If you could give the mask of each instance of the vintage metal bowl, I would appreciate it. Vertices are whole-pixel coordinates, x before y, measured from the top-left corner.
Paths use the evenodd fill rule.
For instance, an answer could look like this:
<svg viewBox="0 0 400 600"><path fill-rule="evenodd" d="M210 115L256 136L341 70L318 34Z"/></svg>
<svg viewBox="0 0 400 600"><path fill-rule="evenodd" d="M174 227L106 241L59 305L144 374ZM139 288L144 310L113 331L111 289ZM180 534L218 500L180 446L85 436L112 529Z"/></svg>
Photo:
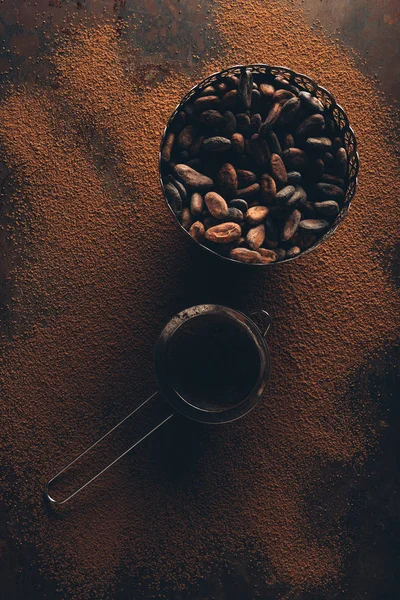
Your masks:
<svg viewBox="0 0 400 600"><path fill-rule="evenodd" d="M272 66L264 64L254 64L252 65L237 65L211 75L188 91L171 115L164 131L161 142L159 156L159 170L161 185L165 200L175 220L181 229L191 240L205 251L224 261L255 267L266 267L291 261L310 253L323 243L331 236L347 215L351 202L355 194L357 183L357 176L359 168L359 159L357 151L357 143L355 135L349 123L346 113L329 92L309 77L282 66ZM296 256L275 263L265 264L249 264L240 262L216 252L210 248L193 239L188 232L181 224L168 202L162 177L163 173L161 153L166 136L169 132L177 112L183 109L186 103L193 97L198 95L206 87L220 82L228 75L240 76L243 69L250 69L255 74L264 75L268 78L282 76L301 90L313 93L323 104L333 119L343 138L344 145L348 156L348 170L346 181L345 197L343 207L328 231L316 241L313 245Z"/></svg>

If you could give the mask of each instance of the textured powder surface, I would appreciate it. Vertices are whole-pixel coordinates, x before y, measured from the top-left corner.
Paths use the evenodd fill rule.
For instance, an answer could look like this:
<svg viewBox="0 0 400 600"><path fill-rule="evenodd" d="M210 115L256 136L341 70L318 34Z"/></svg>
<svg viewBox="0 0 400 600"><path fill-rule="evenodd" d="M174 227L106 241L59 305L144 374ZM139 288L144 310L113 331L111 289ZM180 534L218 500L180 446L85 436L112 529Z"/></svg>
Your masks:
<svg viewBox="0 0 400 600"><path fill-rule="evenodd" d="M35 546L35 559L45 577L54 579L61 598L113 598L121 577L139 577L159 597L162 581L168 591L208 576L211 563L229 563L229 557L250 557L268 580L292 590L306 590L340 580L343 564L353 543L343 524L350 509L350 499L334 504L330 493L345 472L356 480L377 438L374 410L366 389L352 389L353 373L392 340L397 323L396 293L385 258L398 230L398 166L390 136L391 114L369 80L357 70L350 56L319 32L312 32L300 11L287 2L220 2L214 6L215 44L207 58L189 70L134 65L141 59L135 40L117 33L113 24L84 22L60 36L47 65L52 86L12 86L0 106L0 140L3 160L10 179L5 227L9 298L3 327L1 385L5 423L1 436L5 459L5 491L16 541ZM170 113L186 91L207 74L235 63L285 64L312 77L331 91L346 111L358 139L361 164L358 191L346 221L323 247L296 262L259 272L208 262L192 249L171 218L159 190L157 161L160 137ZM214 301L247 310L266 307L274 322L268 336L272 362L271 381L264 401L245 420L212 428L176 418L67 507L54 513L42 503L43 484L63 465L125 415L156 387L152 366L152 352L158 333L171 316L188 305ZM142 597L139 584L130 597Z"/></svg>

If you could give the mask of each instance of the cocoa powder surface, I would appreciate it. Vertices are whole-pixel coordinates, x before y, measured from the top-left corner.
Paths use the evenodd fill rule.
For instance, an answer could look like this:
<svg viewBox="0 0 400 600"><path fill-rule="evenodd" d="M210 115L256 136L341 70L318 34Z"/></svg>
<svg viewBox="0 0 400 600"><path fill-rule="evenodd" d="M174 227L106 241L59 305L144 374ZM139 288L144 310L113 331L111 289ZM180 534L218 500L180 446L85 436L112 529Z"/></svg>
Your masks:
<svg viewBox="0 0 400 600"><path fill-rule="evenodd" d="M103 20L82 22L54 40L54 52L48 62L52 85L12 85L0 106L0 139L2 155L12 181L6 229L10 298L3 330L1 384L5 425L2 432L5 495L16 538L21 545L34 544L41 572L55 580L62 598L114 598L120 576L147 577L157 598L162 582L169 591L207 577L212 563L226 562L228 556L252 556L264 576L298 591L339 581L352 541L343 525L352 499L333 507L328 492L318 507L313 501L321 485L334 488L332 466L357 478L378 437L369 390L353 391L352 374L393 339L398 320L395 289L384 260L398 230L398 166L389 132L393 115L369 79L356 69L352 56L321 33L311 31L300 10L283 1L271 3L218 0L214 8L215 48L191 69L140 67L142 57L133 37L117 34L114 24ZM159 189L157 160L161 133L173 108L190 87L210 73L235 63L285 64L312 77L332 92L346 111L358 138L361 168L356 198L345 222L322 248L296 262L257 273L202 262L173 223ZM151 362L154 342L165 321L188 304L218 301L247 311L262 306L270 312L273 324L268 338L272 357L271 381L263 403L245 419L222 427L206 427L177 418L62 511L47 511L41 498L45 481L156 388Z"/></svg>

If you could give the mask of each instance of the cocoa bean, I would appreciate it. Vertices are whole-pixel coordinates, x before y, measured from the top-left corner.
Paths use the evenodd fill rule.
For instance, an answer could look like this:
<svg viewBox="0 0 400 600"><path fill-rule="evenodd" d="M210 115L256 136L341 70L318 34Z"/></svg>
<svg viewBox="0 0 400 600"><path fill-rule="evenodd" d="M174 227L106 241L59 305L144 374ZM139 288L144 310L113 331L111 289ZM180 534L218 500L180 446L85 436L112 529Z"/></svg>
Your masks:
<svg viewBox="0 0 400 600"><path fill-rule="evenodd" d="M314 207L317 213L321 215L326 216L334 217L338 215L340 210L338 203L333 200L327 200L322 202L315 202Z"/></svg>
<svg viewBox="0 0 400 600"><path fill-rule="evenodd" d="M246 240L248 245L252 250L256 250L261 247L264 241L265 237L265 231L264 226L265 225L261 224L254 227L249 230L246 236Z"/></svg>
<svg viewBox="0 0 400 600"><path fill-rule="evenodd" d="M208 241L213 242L219 244L227 244L235 241L240 239L241 235L241 228L239 224L231 222L226 222L212 227L205 232L205 237Z"/></svg>
<svg viewBox="0 0 400 600"><path fill-rule="evenodd" d="M306 218L311 219L315 217L315 213L314 204L308 200L304 200L300 199L297 204L298 207L302 212Z"/></svg>
<svg viewBox="0 0 400 600"><path fill-rule="evenodd" d="M225 77L225 81L229 88L238 88L240 84L240 78L233 74L230 74Z"/></svg>
<svg viewBox="0 0 400 600"><path fill-rule="evenodd" d="M313 113L324 113L324 107L321 101L310 93L305 91L300 91L299 96L303 106L308 110Z"/></svg>
<svg viewBox="0 0 400 600"><path fill-rule="evenodd" d="M220 127L220 132L223 137L231 138L231 136L235 133L237 124L235 115L230 111L226 111L223 116L224 116L224 124Z"/></svg>
<svg viewBox="0 0 400 600"><path fill-rule="evenodd" d="M276 248L278 245L278 231L276 226L273 220L267 217L264 222L265 236L264 244L267 248L272 249Z"/></svg>
<svg viewBox="0 0 400 600"><path fill-rule="evenodd" d="M274 179L268 174L264 173L261 177L260 182L261 198L265 203L269 204L275 201L276 193L276 184Z"/></svg>
<svg viewBox="0 0 400 600"><path fill-rule="evenodd" d="M269 148L266 140L259 136L259 134L254 134L248 142L248 150L249 154L253 157L255 161L258 166L262 166L267 164L271 156Z"/></svg>
<svg viewBox="0 0 400 600"><path fill-rule="evenodd" d="M343 179L333 175L329 174L324 174L321 179L321 182L334 184L335 185L342 188L342 190L345 186L345 182Z"/></svg>
<svg viewBox="0 0 400 600"><path fill-rule="evenodd" d="M283 89L278 89L274 94L272 100L274 102L281 102L283 103L295 97L295 95L291 92L287 90Z"/></svg>
<svg viewBox="0 0 400 600"><path fill-rule="evenodd" d="M190 229L191 226L193 222L192 216L189 209L186 207L182 209L180 218L182 226L187 230Z"/></svg>
<svg viewBox="0 0 400 600"><path fill-rule="evenodd" d="M325 231L329 228L329 222L325 220L315 219L306 219L299 222L299 228L306 232L317 233L321 233Z"/></svg>
<svg viewBox="0 0 400 600"><path fill-rule="evenodd" d="M220 224L220 221L212 216L211 215L207 215L209 216L204 217L203 224L204 222L205 230L211 229L210 228Z"/></svg>
<svg viewBox="0 0 400 600"><path fill-rule="evenodd" d="M187 167L188 166L195 170L200 172L203 170L204 166L202 162L199 158L192 158L194 159L190 159L187 163Z"/></svg>
<svg viewBox="0 0 400 600"><path fill-rule="evenodd" d="M338 150L342 145L342 139L339 137L335 137L332 142L332 151L335 155L336 154Z"/></svg>
<svg viewBox="0 0 400 600"><path fill-rule="evenodd" d="M262 248L260 248L256 251L261 255L262 259L260 262L263 264L268 264L273 263L277 261L277 256L276 252L270 249Z"/></svg>
<svg viewBox="0 0 400 600"><path fill-rule="evenodd" d="M284 163L288 169L292 170L296 170L300 172L304 172L308 164L308 158L305 152L299 148L294 147L288 149L283 152L282 157Z"/></svg>
<svg viewBox="0 0 400 600"><path fill-rule="evenodd" d="M293 246L287 250L286 253L286 258L292 258L300 254L301 252L301 250L299 246Z"/></svg>
<svg viewBox="0 0 400 600"><path fill-rule="evenodd" d="M179 133L186 124L187 120L187 116L185 111L183 110L179 110L181 111L178 111L173 120L171 127L176 135Z"/></svg>
<svg viewBox="0 0 400 600"><path fill-rule="evenodd" d="M169 132L166 136L161 155L163 161L168 162L170 161L172 148L174 144L175 140L175 133L171 132Z"/></svg>
<svg viewBox="0 0 400 600"><path fill-rule="evenodd" d="M312 151L319 152L323 152L331 150L332 143L330 139L326 137L311 137L306 139L305 144L305 148Z"/></svg>
<svg viewBox="0 0 400 600"><path fill-rule="evenodd" d="M297 95L299 94L299 89L295 86L290 83L287 79L281 76L276 76L274 79L274 83L275 87L280 88L286 89Z"/></svg>
<svg viewBox="0 0 400 600"><path fill-rule="evenodd" d="M302 177L300 173L296 171L290 171L292 172L288 172L288 184L293 185L295 185L301 182Z"/></svg>
<svg viewBox="0 0 400 600"><path fill-rule="evenodd" d="M320 182L316 184L317 194L325 199L343 200L344 196L344 191L339 187L333 184Z"/></svg>
<svg viewBox="0 0 400 600"><path fill-rule="evenodd" d="M286 150L295 146L293 135L289 133L288 133L283 136L282 145L283 149Z"/></svg>
<svg viewBox="0 0 400 600"><path fill-rule="evenodd" d="M221 101L218 96L207 95L205 96L201 96L195 100L194 105L195 110L204 111L208 109L218 109L220 105Z"/></svg>
<svg viewBox="0 0 400 600"><path fill-rule="evenodd" d="M324 172L324 167L325 169L324 163L322 159L311 159L308 164L305 175L308 183L314 183L319 182Z"/></svg>
<svg viewBox="0 0 400 600"><path fill-rule="evenodd" d="M239 247L231 250L230 253L230 257L235 260L246 263L260 263L261 256L258 252L250 250L246 248Z"/></svg>
<svg viewBox="0 0 400 600"><path fill-rule="evenodd" d="M237 195L241 198L247 198L254 195L258 193L260 189L260 185L257 183L255 183L248 186L245 188L240 189L237 191Z"/></svg>
<svg viewBox="0 0 400 600"><path fill-rule="evenodd" d="M296 138L300 141L304 140L309 137L316 136L320 135L324 128L325 122L324 117L320 114L312 114L303 121L297 128L295 134Z"/></svg>
<svg viewBox="0 0 400 600"><path fill-rule="evenodd" d="M260 90L254 89L252 90L251 103L251 109L253 113L258 113L260 109L261 105L261 95L259 91Z"/></svg>
<svg viewBox="0 0 400 600"><path fill-rule="evenodd" d="M326 169L331 169L334 167L335 161L333 156L330 152L326 152L323 157L324 162Z"/></svg>
<svg viewBox="0 0 400 600"><path fill-rule="evenodd" d="M201 194L197 192L196 192L191 195L190 202L190 210L193 216L197 217L201 216L205 206L204 200Z"/></svg>
<svg viewBox="0 0 400 600"><path fill-rule="evenodd" d="M195 133L193 125L186 125L182 130L179 135L177 141L178 147L182 150L188 150L191 145L193 144Z"/></svg>
<svg viewBox="0 0 400 600"><path fill-rule="evenodd" d="M205 137L204 135L199 135L193 142L189 149L189 153L190 157L194 158L198 156L200 153Z"/></svg>
<svg viewBox="0 0 400 600"><path fill-rule="evenodd" d="M239 84L239 93L241 97L243 105L246 109L250 109L252 95L253 85L253 78L252 73L250 69L245 69L247 70L242 71Z"/></svg>
<svg viewBox="0 0 400 600"><path fill-rule="evenodd" d="M184 205L187 201L187 193L186 189L182 183L174 178L172 178L172 181L171 181L178 191L181 197L181 199Z"/></svg>
<svg viewBox="0 0 400 600"><path fill-rule="evenodd" d="M290 185L288 185L281 189L276 195L276 199L279 203L281 205L285 205L295 192L295 187Z"/></svg>
<svg viewBox="0 0 400 600"><path fill-rule="evenodd" d="M238 179L236 171L232 164L228 163L224 163L221 167L218 173L217 178L217 186L223 197L227 199L234 198L237 194L238 183Z"/></svg>
<svg viewBox="0 0 400 600"><path fill-rule="evenodd" d="M275 252L277 259L275 260L280 261L281 261L285 259L286 257L286 250L285 250L282 248L276 248Z"/></svg>
<svg viewBox="0 0 400 600"><path fill-rule="evenodd" d="M187 150L183 150L179 152L178 156L179 162L184 163L186 163L189 159L190 156L188 151Z"/></svg>
<svg viewBox="0 0 400 600"><path fill-rule="evenodd" d="M282 108L281 113L277 122L280 126L286 126L293 122L300 109L301 104L299 98L293 97L284 104Z"/></svg>
<svg viewBox="0 0 400 600"><path fill-rule="evenodd" d="M285 186L287 182L287 173L285 165L282 159L279 155L274 153L271 157L270 164L271 172L274 178L280 185Z"/></svg>
<svg viewBox="0 0 400 600"><path fill-rule="evenodd" d="M344 177L347 175L348 161L347 153L344 147L340 147L337 151L336 156L336 172L339 177Z"/></svg>
<svg viewBox="0 0 400 600"><path fill-rule="evenodd" d="M298 228L302 216L301 212L295 209L288 217L285 222L283 228L282 232L280 237L281 241L287 241L292 238L292 237L296 232Z"/></svg>
<svg viewBox="0 0 400 600"><path fill-rule="evenodd" d="M242 154L244 152L245 142L243 135L239 133L234 133L231 138L232 149L238 154Z"/></svg>
<svg viewBox="0 0 400 600"><path fill-rule="evenodd" d="M228 91L228 87L226 83L224 82L220 82L215 85L216 90L221 96L225 95Z"/></svg>
<svg viewBox="0 0 400 600"><path fill-rule="evenodd" d="M201 96L215 96L217 92L216 88L211 85L209 85L201 91Z"/></svg>
<svg viewBox="0 0 400 600"><path fill-rule="evenodd" d="M191 226L189 230L190 235L196 240L200 243L203 239L205 234L205 228L202 222L200 221L195 221Z"/></svg>
<svg viewBox="0 0 400 600"><path fill-rule="evenodd" d="M233 199L229 204L229 206L235 208L239 209L242 213L244 215L246 215L248 209L248 205L246 201L242 199Z"/></svg>
<svg viewBox="0 0 400 600"><path fill-rule="evenodd" d="M244 217L243 212L239 209L235 207L229 207L228 210L227 220L233 222L238 223L242 223L244 219Z"/></svg>
<svg viewBox="0 0 400 600"><path fill-rule="evenodd" d="M228 91L223 97L221 101L221 107L226 110L234 110L237 108L239 101L239 94L238 90L234 89L229 91Z"/></svg>
<svg viewBox="0 0 400 600"><path fill-rule="evenodd" d="M269 209L265 206L258 205L248 209L246 217L246 222L251 226L259 225L263 222L269 213Z"/></svg>
<svg viewBox="0 0 400 600"><path fill-rule="evenodd" d="M178 191L175 186L171 183L167 183L164 187L165 193L167 197L169 203L174 213L178 216L181 214L182 208L182 200L180 195Z"/></svg>
<svg viewBox="0 0 400 600"><path fill-rule="evenodd" d="M174 166L174 171L177 176L187 187L201 191L206 191L211 189L214 185L212 179L202 174L188 166L184 164L178 164Z"/></svg>
<svg viewBox="0 0 400 600"><path fill-rule="evenodd" d="M250 130L254 135L254 133L258 133L260 129L262 121L262 116L258 113L254 113L251 118L250 121Z"/></svg>
<svg viewBox="0 0 400 600"><path fill-rule="evenodd" d="M265 137L271 154L275 153L276 154L281 155L282 153L282 149L278 138L274 131L270 130L269 129L266 133Z"/></svg>
<svg viewBox="0 0 400 600"><path fill-rule="evenodd" d="M272 103L272 105L264 122L261 127L260 132L262 136L266 135L266 132L273 127L273 126L277 121L280 115L282 110L282 105L278 102Z"/></svg>
<svg viewBox="0 0 400 600"><path fill-rule="evenodd" d="M303 188L299 185L295 185L295 191L292 196L291 196L287 202L287 205L290 206L294 207L295 206L299 203L307 201L307 194Z"/></svg>
<svg viewBox="0 0 400 600"><path fill-rule="evenodd" d="M256 182L257 178L255 174L251 171L239 169L237 171L238 180L240 188L241 187L246 187Z"/></svg>
<svg viewBox="0 0 400 600"><path fill-rule="evenodd" d="M205 203L209 211L212 216L218 219L225 219L228 215L228 206L226 200L222 196L215 192L210 192L206 193L205 198Z"/></svg>
<svg viewBox="0 0 400 600"><path fill-rule="evenodd" d="M251 123L249 115L245 113L240 113L236 115L237 129L238 132L246 136L250 131L250 123Z"/></svg>
<svg viewBox="0 0 400 600"><path fill-rule="evenodd" d="M221 126L224 122L224 118L222 114L218 111L213 109L209 109L201 113L198 118L200 122L208 126L212 127L216 127Z"/></svg>
<svg viewBox="0 0 400 600"><path fill-rule="evenodd" d="M267 99L272 100L272 98L275 92L275 88L271 85L269 84L263 83L259 85L259 90L262 96L263 97Z"/></svg>
<svg viewBox="0 0 400 600"><path fill-rule="evenodd" d="M227 138L220 136L216 136L205 139L203 143L203 149L207 151L220 152L227 150L231 147L231 141Z"/></svg>

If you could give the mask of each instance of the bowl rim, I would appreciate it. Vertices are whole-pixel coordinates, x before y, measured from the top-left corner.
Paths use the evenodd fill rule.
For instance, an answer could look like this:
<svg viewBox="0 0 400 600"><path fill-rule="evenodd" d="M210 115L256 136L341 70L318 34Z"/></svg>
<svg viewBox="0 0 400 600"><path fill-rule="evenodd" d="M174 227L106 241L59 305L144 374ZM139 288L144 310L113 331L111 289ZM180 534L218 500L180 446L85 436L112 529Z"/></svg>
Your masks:
<svg viewBox="0 0 400 600"><path fill-rule="evenodd" d="M257 268L275 266L291 262L302 257L318 248L334 233L347 215L352 201L355 195L358 183L359 161L359 155L357 151L357 139L344 110L336 101L333 95L325 88L308 76L297 72L288 67L280 65L270 65L266 63L236 64L220 71L212 73L189 89L172 112L162 133L159 150L158 164L159 178L164 200L174 220L182 230L196 246L227 263L242 265ZM350 134L353 146L354 166L354 174L348 179L345 191L345 199L344 204L330 228L311 246L295 256L271 263L247 263L222 255L193 238L178 219L169 203L166 195L162 173L163 162L162 157L162 151L167 133L176 115L184 106L189 99L200 90L211 84L216 78L221 79L238 71L242 71L249 68L254 71L260 69L269 70L272 75L290 74L290 78L300 78L310 84L312 93L319 92L332 103L329 108L332 112L336 109L344 121L344 125L341 130Z"/></svg>

